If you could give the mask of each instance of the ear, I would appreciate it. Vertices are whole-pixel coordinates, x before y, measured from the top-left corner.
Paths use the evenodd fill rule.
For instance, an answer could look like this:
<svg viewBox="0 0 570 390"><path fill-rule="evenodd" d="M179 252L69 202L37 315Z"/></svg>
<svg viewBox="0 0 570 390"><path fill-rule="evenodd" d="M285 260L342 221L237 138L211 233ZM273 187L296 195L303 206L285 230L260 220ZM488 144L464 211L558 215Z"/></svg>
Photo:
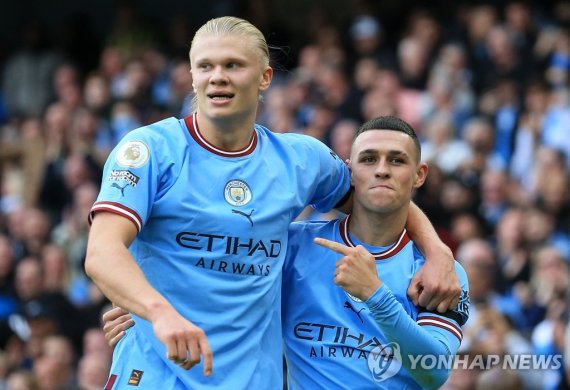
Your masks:
<svg viewBox="0 0 570 390"><path fill-rule="evenodd" d="M351 167L351 163L350 159L346 159L345 162L349 170L350 176L350 182L351 186L354 186L353 179L353 175Z"/></svg>
<svg viewBox="0 0 570 390"><path fill-rule="evenodd" d="M264 70L262 74L261 81L259 88L260 92L262 92L266 90L270 85L272 80L273 74L273 69L269 66L267 66Z"/></svg>
<svg viewBox="0 0 570 390"><path fill-rule="evenodd" d="M420 162L417 167L416 174L416 179L415 179L413 187L417 189L418 188L422 186L425 181L426 178L429 170L427 163L423 162Z"/></svg>

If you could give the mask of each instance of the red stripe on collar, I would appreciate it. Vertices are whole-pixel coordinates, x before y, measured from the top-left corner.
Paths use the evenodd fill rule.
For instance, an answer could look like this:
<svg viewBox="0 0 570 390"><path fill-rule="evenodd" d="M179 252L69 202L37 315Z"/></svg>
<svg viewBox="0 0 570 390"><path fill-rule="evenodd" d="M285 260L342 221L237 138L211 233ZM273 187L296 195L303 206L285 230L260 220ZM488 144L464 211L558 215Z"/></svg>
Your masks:
<svg viewBox="0 0 570 390"><path fill-rule="evenodd" d="M248 146L240 150L234 151L228 151L217 147L207 141L200 132L198 126L196 118L197 115L194 112L194 114L183 119L192 138L202 147L212 153L225 157L240 157L245 156L250 154L254 151L258 141L257 133L254 129L252 138Z"/></svg>
<svg viewBox="0 0 570 390"><path fill-rule="evenodd" d="M381 260L389 258L397 253L411 240L407 233L407 229L404 229L395 243L384 251L371 253L375 258L375 260ZM340 221L339 225L340 233L342 239L346 245L351 247L355 247L357 245L351 240L348 228L348 222L350 215Z"/></svg>

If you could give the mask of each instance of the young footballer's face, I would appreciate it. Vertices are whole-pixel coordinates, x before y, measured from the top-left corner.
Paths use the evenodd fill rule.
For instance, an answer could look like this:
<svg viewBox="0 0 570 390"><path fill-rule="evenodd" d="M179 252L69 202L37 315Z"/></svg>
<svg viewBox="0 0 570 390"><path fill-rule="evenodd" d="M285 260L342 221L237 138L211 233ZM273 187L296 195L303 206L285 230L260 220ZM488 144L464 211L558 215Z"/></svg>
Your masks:
<svg viewBox="0 0 570 390"><path fill-rule="evenodd" d="M370 211L383 213L396 211L409 203L414 189L422 185L427 174L427 164L418 162L418 155L411 137L403 132L390 130L369 130L360 134L353 143L350 162L351 176L351 182L355 190L355 202Z"/></svg>
<svg viewBox="0 0 570 390"><path fill-rule="evenodd" d="M211 118L238 118L244 115L249 118L256 113L260 93L269 87L272 76L272 68L263 65L259 51L255 46L253 40L243 36L210 36L206 35L199 38L193 45L190 55L191 68L197 100L198 113Z"/></svg>

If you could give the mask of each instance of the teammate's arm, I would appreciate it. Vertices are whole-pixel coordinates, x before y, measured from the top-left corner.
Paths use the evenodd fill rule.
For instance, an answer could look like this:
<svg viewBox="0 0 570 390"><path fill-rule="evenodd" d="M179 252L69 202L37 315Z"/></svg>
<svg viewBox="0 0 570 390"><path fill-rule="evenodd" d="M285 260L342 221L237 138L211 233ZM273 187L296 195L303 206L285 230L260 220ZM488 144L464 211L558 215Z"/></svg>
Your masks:
<svg viewBox="0 0 570 390"><path fill-rule="evenodd" d="M134 325L134 321L129 312L117 306L105 312L102 316L103 329L108 345L112 348L125 336L126 330Z"/></svg>
<svg viewBox="0 0 570 390"><path fill-rule="evenodd" d="M461 291L460 283L454 268L454 258L450 248L441 241L430 221L417 205L411 202L406 223L407 231L426 259L425 263L414 276L408 289L408 295L415 305L443 313L457 305Z"/></svg>
<svg viewBox="0 0 570 390"><path fill-rule="evenodd" d="M119 306L151 322L156 336L166 347L168 358L185 369L189 369L200 361L200 356L204 357L204 375L210 375L212 370L212 354L203 330L199 328L181 316L165 298L150 285L128 250L129 246L137 234L137 230L134 224L124 217L108 212L99 212L93 220L89 236L85 266L86 273L110 300Z"/></svg>

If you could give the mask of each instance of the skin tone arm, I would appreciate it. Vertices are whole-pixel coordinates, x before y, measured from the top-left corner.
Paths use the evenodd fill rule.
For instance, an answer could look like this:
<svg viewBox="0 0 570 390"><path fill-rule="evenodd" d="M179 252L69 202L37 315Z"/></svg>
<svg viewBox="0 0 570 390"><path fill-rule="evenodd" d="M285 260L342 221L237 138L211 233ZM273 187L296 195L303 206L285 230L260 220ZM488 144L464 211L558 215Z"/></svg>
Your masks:
<svg viewBox="0 0 570 390"><path fill-rule="evenodd" d="M408 295L415 305L443 313L457 305L461 291L459 280L454 269L454 258L450 248L441 241L430 221L417 205L411 201L406 225L409 235L427 259L425 263L413 278L408 289ZM352 196L338 209L345 213L351 213Z"/></svg>
<svg viewBox="0 0 570 390"><path fill-rule="evenodd" d="M101 212L94 218L89 237L85 267L87 274L110 300L119 306L151 322L156 336L166 347L168 358L185 369L189 369L201 361L201 355L204 359L204 375L209 376L212 371L212 353L203 330L181 316L167 300L150 285L128 250L129 246L136 236L137 231L133 223L121 216L106 212Z"/></svg>
<svg viewBox="0 0 570 390"><path fill-rule="evenodd" d="M411 201L406 226L411 238L423 254L426 260L424 264L414 276L407 291L408 295L415 305L443 313L457 305L461 291L461 286L454 267L454 258L450 248L441 241L430 221L417 205Z"/></svg>

